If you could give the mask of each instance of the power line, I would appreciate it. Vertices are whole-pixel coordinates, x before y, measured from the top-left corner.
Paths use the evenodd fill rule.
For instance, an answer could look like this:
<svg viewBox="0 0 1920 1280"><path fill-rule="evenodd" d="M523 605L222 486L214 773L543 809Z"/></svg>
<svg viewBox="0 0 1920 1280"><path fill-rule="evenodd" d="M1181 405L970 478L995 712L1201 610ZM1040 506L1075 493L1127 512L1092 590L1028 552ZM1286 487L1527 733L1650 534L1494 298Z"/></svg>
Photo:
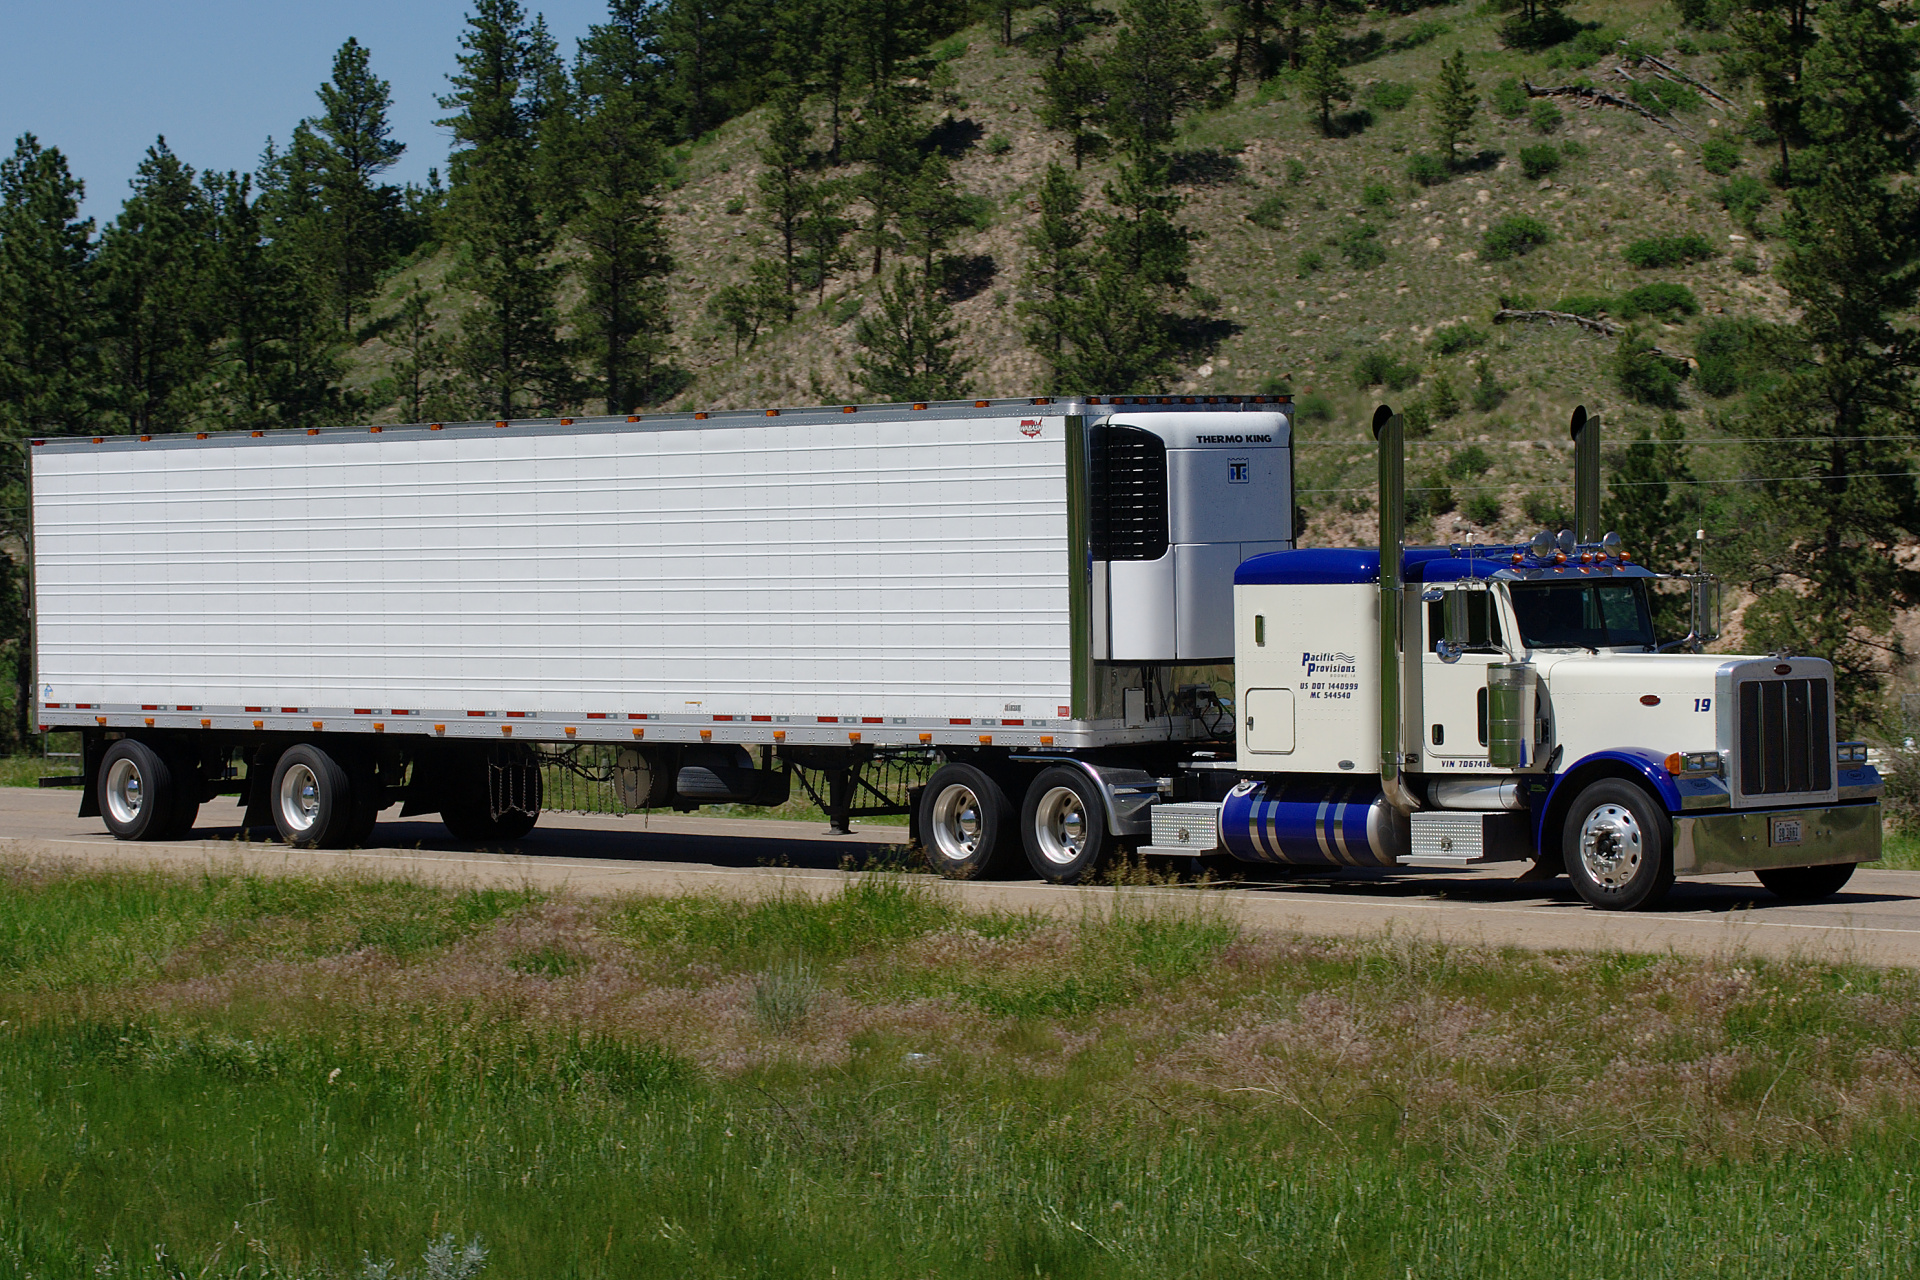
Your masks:
<svg viewBox="0 0 1920 1280"><path fill-rule="evenodd" d="M1676 487L1801 482L1811 483L1858 478L1920 477L1920 471L1903 471L1876 473L1848 473L1832 476L1789 476L1699 480L1668 480L1637 482L1609 482L1608 488L1669 486ZM1466 492L1501 491L1511 486L1505 485L1407 486L1407 492L1431 492L1443 489ZM1297 490L1295 494L1373 492L1375 485L1344 488L1310 489ZM1569 482L1554 482L1529 486L1534 488L1570 489L1575 486Z"/></svg>

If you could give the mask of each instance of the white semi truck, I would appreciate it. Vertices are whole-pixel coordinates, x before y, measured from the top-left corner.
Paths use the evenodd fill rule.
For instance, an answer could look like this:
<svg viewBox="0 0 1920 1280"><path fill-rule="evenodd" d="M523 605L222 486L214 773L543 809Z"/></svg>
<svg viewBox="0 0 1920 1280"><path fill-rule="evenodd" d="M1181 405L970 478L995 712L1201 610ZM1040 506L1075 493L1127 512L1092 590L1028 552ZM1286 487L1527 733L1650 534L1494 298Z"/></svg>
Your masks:
<svg viewBox="0 0 1920 1280"><path fill-rule="evenodd" d="M828 812L844 826L864 768L917 753L932 770L911 801L916 835L942 874L979 877L1020 858L1055 883L1083 880L1115 849L1314 867L1457 867L1528 858L1602 908L1648 907L1677 876L1750 870L1785 897L1825 896L1880 850L1879 783L1861 744L1835 742L1831 667L1819 658L1662 652L1650 622L1647 572L1598 529L1598 426L1576 413L1576 530L1513 547L1403 547L1401 421L1380 411L1380 549L1295 550L1292 406L1283 396L1163 396L1009 400L31 441L39 724L82 734L81 811L128 841L179 837L215 796L236 796L245 822L303 847L365 843L385 809L438 814L458 839L516 840L542 811L542 764L598 751L624 807L784 803L797 769L829 776ZM1700 580L1690 649L1711 636L1712 583Z"/></svg>

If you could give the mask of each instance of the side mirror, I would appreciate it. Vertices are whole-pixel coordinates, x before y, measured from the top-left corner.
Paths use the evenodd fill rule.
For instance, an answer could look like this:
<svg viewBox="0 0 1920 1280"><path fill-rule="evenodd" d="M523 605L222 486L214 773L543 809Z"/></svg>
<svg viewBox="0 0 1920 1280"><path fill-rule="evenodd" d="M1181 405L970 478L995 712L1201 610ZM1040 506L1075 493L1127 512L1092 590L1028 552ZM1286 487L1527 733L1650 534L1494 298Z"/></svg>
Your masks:
<svg viewBox="0 0 1920 1280"><path fill-rule="evenodd" d="M1469 585L1462 583L1443 588L1429 588L1422 592L1421 599L1427 603L1442 603L1442 637L1435 643L1435 651L1444 663L1456 663L1472 642L1471 625L1468 604Z"/></svg>
<svg viewBox="0 0 1920 1280"><path fill-rule="evenodd" d="M1691 607L1691 638L1700 644L1708 643L1719 638L1722 624L1723 584L1716 576L1702 573L1692 577L1690 585Z"/></svg>

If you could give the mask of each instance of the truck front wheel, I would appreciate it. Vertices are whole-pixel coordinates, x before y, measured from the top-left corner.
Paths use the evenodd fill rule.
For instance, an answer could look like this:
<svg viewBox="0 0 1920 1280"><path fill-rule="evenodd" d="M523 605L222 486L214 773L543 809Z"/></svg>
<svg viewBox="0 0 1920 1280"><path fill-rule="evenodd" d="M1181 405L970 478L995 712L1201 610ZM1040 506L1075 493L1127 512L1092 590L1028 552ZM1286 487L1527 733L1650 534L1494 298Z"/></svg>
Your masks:
<svg viewBox="0 0 1920 1280"><path fill-rule="evenodd" d="M1776 896L1788 901L1802 902L1823 899L1839 891L1852 877L1857 864L1846 863L1806 867L1769 869L1755 872L1761 884Z"/></svg>
<svg viewBox="0 0 1920 1280"><path fill-rule="evenodd" d="M1582 790L1567 816L1562 841L1566 873L1576 889L1588 903L1600 909L1637 910L1657 906L1671 886L1674 877L1668 838L1669 822L1643 789L1623 779L1603 779Z"/></svg>
<svg viewBox="0 0 1920 1280"><path fill-rule="evenodd" d="M950 763L937 770L921 794L920 831L930 864L944 877L963 880L979 878L997 867L1015 817L1003 788L983 771L969 764Z"/></svg>
<svg viewBox="0 0 1920 1280"><path fill-rule="evenodd" d="M1022 810L1022 831L1030 865L1043 879L1060 884L1078 883L1098 866L1109 844L1102 799L1095 784L1080 770L1056 766L1042 771L1029 786Z"/></svg>

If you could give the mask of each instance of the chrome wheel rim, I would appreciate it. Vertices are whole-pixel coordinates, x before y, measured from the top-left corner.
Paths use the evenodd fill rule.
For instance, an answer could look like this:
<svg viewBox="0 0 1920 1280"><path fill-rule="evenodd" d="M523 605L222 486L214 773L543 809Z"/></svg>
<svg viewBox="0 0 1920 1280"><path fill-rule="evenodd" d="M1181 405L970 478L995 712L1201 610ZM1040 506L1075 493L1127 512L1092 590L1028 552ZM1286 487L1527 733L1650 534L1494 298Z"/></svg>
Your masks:
<svg viewBox="0 0 1920 1280"><path fill-rule="evenodd" d="M937 798L933 810L932 834L936 850L943 859L954 862L965 862L977 853L983 836L984 827L982 807L978 798L968 786L954 783L943 790Z"/></svg>
<svg viewBox="0 0 1920 1280"><path fill-rule="evenodd" d="M282 777L279 789L279 807L282 818L291 834L299 835L311 830L317 820L320 806L317 777L308 765L297 763L288 768Z"/></svg>
<svg viewBox="0 0 1920 1280"><path fill-rule="evenodd" d="M108 771L105 790L108 809L116 823L128 827L137 821L144 805L144 782L137 764L131 759L123 757L113 762Z"/></svg>
<svg viewBox="0 0 1920 1280"><path fill-rule="evenodd" d="M1604 804L1588 814L1581 827L1579 851L1583 867L1592 881L1603 888L1617 890L1629 883L1641 867L1646 852L1642 829L1630 810L1618 804Z"/></svg>
<svg viewBox="0 0 1920 1280"><path fill-rule="evenodd" d="M1059 786L1050 789L1042 796L1036 808L1034 822L1036 843L1042 855L1049 863L1059 866L1071 865L1082 856L1086 847L1087 823L1085 807L1078 793L1072 788Z"/></svg>

